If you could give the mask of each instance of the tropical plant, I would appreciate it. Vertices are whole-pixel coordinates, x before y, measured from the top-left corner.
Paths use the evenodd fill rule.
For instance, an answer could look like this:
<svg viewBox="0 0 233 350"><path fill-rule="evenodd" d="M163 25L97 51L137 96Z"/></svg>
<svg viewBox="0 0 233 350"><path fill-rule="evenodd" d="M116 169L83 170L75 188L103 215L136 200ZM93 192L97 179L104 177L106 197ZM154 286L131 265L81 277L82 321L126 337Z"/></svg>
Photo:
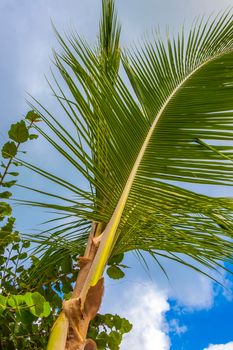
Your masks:
<svg viewBox="0 0 233 350"><path fill-rule="evenodd" d="M65 189L70 195L62 195L36 190L49 196L50 201L28 201L24 204L53 209L66 221L34 239L39 245L38 252L42 254L41 263L37 267L41 273L49 266L55 265L68 253L79 255L80 270L71 299L63 303L63 309L52 329L48 346L48 350L81 349L95 349L94 341L85 339L90 320L94 318L100 305L103 291L103 272L110 258L132 250L149 252L160 266L160 257L166 257L206 274L225 267L222 262L232 262L232 240L233 234L231 222L233 203L231 198L214 198L185 189L182 183L232 186L232 163L207 147L202 142L211 145L222 154L232 158L233 145L228 142L232 139L233 101L233 21L231 12L226 11L213 18L197 19L186 36L183 28L176 38L167 34L165 41L159 31L138 48L122 52L119 45L120 31L113 0L103 0L98 45L93 49L75 33L65 38L57 33L63 52L54 54L55 64L63 80L62 87L54 74L55 87L50 86L63 111L63 119L51 113L37 101L31 105L47 126L46 130L36 126L41 135L64 157L85 180L83 187L24 161L25 166ZM64 92L64 82L68 90Z"/></svg>
<svg viewBox="0 0 233 350"><path fill-rule="evenodd" d="M1 151L2 157L1 167L3 171L0 175L0 223L0 288L1 292L0 299L0 331L1 335L0 344L0 350L30 349L37 350L45 348L47 343L50 329L62 307L62 299L70 298L70 292L79 272L75 255L65 254L63 259L54 266L49 266L43 276L35 276L33 272L40 262L38 258L30 253L30 241L22 239L19 232L15 230L15 219L12 215L12 208L10 204L10 199L13 193L8 191L17 184L17 178L19 174L18 170L22 164L18 161L14 161L14 157L21 153L20 146L31 139L36 139L38 135L31 133L34 123L41 121L34 112L30 111L23 120L11 125L8 133L10 140L4 144ZM88 331L88 336L95 338L98 348L115 350L119 348L123 335L131 330L132 326L129 321L117 315L105 314L98 314L94 321L92 321ZM123 273L119 268L122 264L123 254L109 261L108 275L114 278L119 278L119 270L122 278Z"/></svg>
<svg viewBox="0 0 233 350"><path fill-rule="evenodd" d="M14 160L15 156L20 153L20 146L31 139L35 139L39 136L30 132L38 117L33 112L29 112L26 118L16 123L11 125L8 134L10 140L3 145L1 152L2 157L1 166L2 171L0 175L0 223L0 287L1 291L0 300L0 330L1 334L0 345L0 350L11 349L40 349L46 345L46 339L40 335L49 335L49 327L54 318L51 316L51 305L45 299L45 290L39 284L32 291L25 282L24 276L28 274L31 268L25 266L25 261L29 252L30 242L26 240L22 240L18 231L15 230L15 219L12 215L12 209L9 200L12 195L12 187L16 184L19 173L20 162ZM38 260L38 258L31 256L32 262ZM54 295L56 293L51 289ZM49 286L46 290L49 291Z"/></svg>

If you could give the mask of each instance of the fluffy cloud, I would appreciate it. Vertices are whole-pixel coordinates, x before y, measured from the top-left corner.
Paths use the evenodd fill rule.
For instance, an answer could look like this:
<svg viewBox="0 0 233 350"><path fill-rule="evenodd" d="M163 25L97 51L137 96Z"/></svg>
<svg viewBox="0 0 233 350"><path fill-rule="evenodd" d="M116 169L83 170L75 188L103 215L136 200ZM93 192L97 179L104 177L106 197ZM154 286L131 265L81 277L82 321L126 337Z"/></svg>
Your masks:
<svg viewBox="0 0 233 350"><path fill-rule="evenodd" d="M130 320L133 325L132 331L124 336L121 346L121 350L127 350L131 348L137 350L141 349L148 350L154 349L159 350L171 350L171 343L169 335L174 334L181 335L189 330L187 326L179 323L179 312L185 311L188 312L209 308L212 304L214 294L212 282L207 283L208 279L196 274L197 280L194 277L194 282L187 281L183 278L182 288L175 288L176 292L176 296L179 300L176 309L178 317L170 320L169 323L166 319L166 313L171 309L168 301L170 296L175 294L173 289L173 293L167 288L162 288L161 283L157 285L151 281L146 283L142 281L128 281L129 285L123 289L119 290L119 285L111 282L107 280L106 294L104 299L103 312L109 312L116 313ZM203 350L233 350L233 341L226 344L211 344ZM200 293L196 290L195 285L199 280L199 291L201 290L203 294L200 301ZM186 289L178 297L179 289ZM189 297L184 297L185 291L189 293ZM192 294L186 284L190 284L190 290L193 288Z"/></svg>
<svg viewBox="0 0 233 350"><path fill-rule="evenodd" d="M209 309L213 306L214 298L214 293L213 282L205 277L192 271L187 271L189 270L182 266L177 268L176 281L173 277L174 283L169 289L169 297L176 300L177 305L177 309L180 309L188 311L201 310L205 309ZM184 279L186 275L187 280Z"/></svg>
<svg viewBox="0 0 233 350"><path fill-rule="evenodd" d="M213 305L215 295L214 286L212 280L183 265L171 261L167 259L160 259L160 263L164 268L169 278L168 280L160 268L160 267L155 264L154 260L145 255L149 268L149 277L152 283L157 285L161 291L163 291L168 297L170 299L175 301L179 309L187 311L210 309ZM143 281L146 277L145 272L139 263L134 259L133 254L128 254L125 260L126 265L134 267L132 269L128 269L126 277L129 281ZM194 264L192 260L187 260L189 264ZM196 267L200 267L196 262ZM213 278L215 276L212 271ZM223 279L221 283L224 283Z"/></svg>
<svg viewBox="0 0 233 350"><path fill-rule="evenodd" d="M102 305L102 312L110 312L114 314L117 313L123 317L125 317L133 324L133 328L131 332L125 335L121 347L122 350L134 349L137 350L141 349L146 350L156 349L157 350L170 350L170 340L168 334L172 326L174 331L179 329L179 323L175 328L175 324L171 325L166 322L165 314L170 308L168 301L168 296L165 291L158 288L159 287L151 282L137 282L135 281L123 289L124 293L119 293L119 285L111 283L111 282L107 280L107 284L110 282L106 289L106 293L104 299L104 305Z"/></svg>
<svg viewBox="0 0 233 350"><path fill-rule="evenodd" d="M103 307L101 311L106 312L117 313L123 317L129 318L133 325L133 330L124 337L121 349L126 350L133 347L135 350L144 349L169 350L171 346L169 335L174 334L181 335L188 331L187 326L179 322L179 314L185 312L192 312L211 308L216 294L213 282L207 278L183 266L167 261L162 262L169 276L169 282L161 272L158 267L149 263L150 270L147 282L145 282L145 274L139 264L133 264L132 254L125 260L126 264L130 266L134 265L134 268L127 270L125 281L115 283L110 280L106 279L106 287ZM166 317L166 312L170 310L169 300L175 300L175 305L172 310L176 313L176 317L167 322ZM233 350L231 342L228 349L228 343L222 348L209 348L203 350Z"/></svg>
<svg viewBox="0 0 233 350"><path fill-rule="evenodd" d="M210 344L208 347L208 348L203 349L206 350L233 350L233 342L230 342L226 344L215 344L217 345Z"/></svg>
<svg viewBox="0 0 233 350"><path fill-rule="evenodd" d="M127 317L133 322L133 331L126 337L124 345L122 346L122 350L126 350L132 348L136 350L142 349L149 350L153 349L160 350L168 350L170 347L170 342L168 337L165 332L166 331L165 312L169 310L169 305L167 301L167 297L155 287L149 284L148 284L142 289L133 291L131 295L129 307L126 311Z"/></svg>

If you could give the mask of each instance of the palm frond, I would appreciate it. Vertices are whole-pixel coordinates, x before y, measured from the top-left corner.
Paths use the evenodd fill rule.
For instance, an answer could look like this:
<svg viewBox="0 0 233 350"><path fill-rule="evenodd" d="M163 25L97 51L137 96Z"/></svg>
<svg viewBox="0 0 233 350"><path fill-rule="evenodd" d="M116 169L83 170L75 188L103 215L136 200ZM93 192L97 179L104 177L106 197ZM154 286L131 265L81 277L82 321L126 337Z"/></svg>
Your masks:
<svg viewBox="0 0 233 350"><path fill-rule="evenodd" d="M98 50L90 48L84 40L74 35L65 40L57 33L63 52L55 55L55 63L68 89L66 95L55 78L56 88L52 88L55 96L73 127L73 131L69 130L54 116L39 104L37 112L57 138L57 142L40 128L36 128L47 140L90 184L90 193L66 182L65 186L89 202L87 209L81 200L68 206L35 202L30 204L50 208L91 221L105 222L106 226L96 259L101 259L102 269L109 255L136 249L141 249L160 255L166 252L165 256L182 261L177 255L182 254L189 256L208 268L216 268L220 261L231 261L232 252L232 200L212 198L183 189L181 182L221 185L232 185L232 162L196 141L201 139L229 157L233 155L233 147L228 141L232 139L233 103L233 20L230 12L224 12L212 20L196 22L185 39L184 30L175 38L168 36L165 45L158 33L152 42L148 41L139 49L125 53L122 61L135 95L130 90L119 74L120 51L119 46L120 28L117 23L113 1L103 1L103 17L101 22ZM33 170L52 180L52 175L33 166L26 164ZM55 176L55 182L62 184L62 180Z"/></svg>
<svg viewBox="0 0 233 350"><path fill-rule="evenodd" d="M118 22L116 13L115 9L115 5L113 1L106 0L102 0L102 16L99 27L99 57L100 65L104 73L110 80L114 83L116 77L118 73L120 62L120 36L121 28Z"/></svg>
<svg viewBox="0 0 233 350"><path fill-rule="evenodd" d="M129 55L129 58L124 60L126 70L135 90L139 101L152 124L156 124L146 152L140 166L139 176L195 183L221 184L228 185L232 183L232 164L220 160L210 149L202 150L196 140L198 138L214 143L224 151L232 152L232 148L228 147L228 141L232 139L232 130L229 126L232 120L232 61L233 53L232 16L228 13L224 13L212 21L205 24L201 21L191 30L186 43L182 32L176 40L168 38L166 46L158 36L153 43L147 42L141 50ZM216 141L225 142L226 149Z"/></svg>

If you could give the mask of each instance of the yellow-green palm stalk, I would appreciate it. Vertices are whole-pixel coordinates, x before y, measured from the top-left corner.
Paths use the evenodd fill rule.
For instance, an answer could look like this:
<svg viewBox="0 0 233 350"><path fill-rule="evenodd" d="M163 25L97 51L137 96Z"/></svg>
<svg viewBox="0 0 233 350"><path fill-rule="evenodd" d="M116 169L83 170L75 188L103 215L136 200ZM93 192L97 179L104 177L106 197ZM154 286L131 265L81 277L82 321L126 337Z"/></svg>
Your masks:
<svg viewBox="0 0 233 350"><path fill-rule="evenodd" d="M89 184L89 188L77 186L75 181L66 181L57 176L29 164L25 165L68 190L75 196L65 198L51 193L44 193L65 203L55 203L27 202L33 205L55 209L71 219L70 224L65 228L54 230L51 238L41 239L47 250L41 263L46 266L52 253L58 253L63 246L71 253L81 254L89 236L83 263L70 304L66 303L52 330L47 350L59 350L70 349L66 339L68 326L74 324L66 305L73 305L80 297L80 309L85 310L85 302L101 278L110 256L133 250L143 250L151 253L159 263L159 257L166 257L205 273L206 269L221 268L220 262L232 262L233 248L231 242L233 235L231 220L233 206L230 198L213 198L184 189L183 183L232 186L233 180L233 164L229 160L233 154L232 138L233 104L233 22L231 12L225 12L212 19L196 21L186 36L183 30L175 37L168 37L164 42L158 34L133 51L120 53L119 45L120 31L112 0L103 0L103 9L98 46L92 50L83 39L74 34L65 40L58 35L63 50L63 54L55 54L56 65L68 89L66 94L55 78L56 87L52 89L70 125L51 114L39 104L37 111L57 138L53 138L44 131L37 128L44 136ZM76 338L80 336L80 349L85 343L85 333L79 323L76 330ZM120 61L129 81L121 79ZM184 258L190 257L198 263L191 265ZM202 144L213 145L216 152ZM218 153L225 154L226 158L220 157Z"/></svg>

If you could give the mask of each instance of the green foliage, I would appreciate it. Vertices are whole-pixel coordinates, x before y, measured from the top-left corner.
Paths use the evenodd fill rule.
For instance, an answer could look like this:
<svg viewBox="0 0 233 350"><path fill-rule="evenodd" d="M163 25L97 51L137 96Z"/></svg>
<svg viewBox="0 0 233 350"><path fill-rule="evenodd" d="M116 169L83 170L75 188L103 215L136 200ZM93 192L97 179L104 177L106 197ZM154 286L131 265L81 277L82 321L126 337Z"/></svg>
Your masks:
<svg viewBox="0 0 233 350"><path fill-rule="evenodd" d="M91 323L88 332L87 337L91 338L96 341L98 350L119 350L123 335L126 333L130 332L132 328L132 324L126 319L122 318L118 315L107 314L101 315L103 314L97 314L95 318Z"/></svg>
<svg viewBox="0 0 233 350"><path fill-rule="evenodd" d="M12 210L9 204L8 204L4 202L0 202L0 218L11 215Z"/></svg>
<svg viewBox="0 0 233 350"><path fill-rule="evenodd" d="M99 60L101 69L108 78L112 84L116 79L119 68L121 55L120 50L120 44L119 46L121 28L118 22L116 13L115 9L115 5L113 1L102 0L102 17L99 28Z"/></svg>
<svg viewBox="0 0 233 350"><path fill-rule="evenodd" d="M12 211L10 204L2 201L0 204L0 220L3 224L0 228L0 286L1 290L0 301L0 331L1 335L0 344L0 350L14 350L19 349L40 350L45 348L47 344L49 333L56 316L60 312L62 305L62 295L65 298L70 298L73 285L77 277L78 271L76 255L72 255L64 249L59 251L60 257L59 264L52 253L51 260L47 262L46 266L42 265L40 259L34 255L30 255L31 265L29 261L29 249L31 245L30 241L21 238L20 234L14 229L15 223L15 218L11 217ZM20 122L12 125L8 135L18 141L17 150L22 142L26 139L26 135L29 135L28 139L36 139L37 135L27 133L24 128L26 122ZM11 167L22 165L21 163L13 161L13 152L11 157L3 157L9 160L7 164L2 163L2 167L5 171L1 179L1 187L10 187L14 185L16 181L5 181L6 177L11 176L17 177L19 173L15 171L11 171ZM26 130L31 128L34 122L39 121L39 116L32 111L27 114L27 119L31 122ZM8 191L4 191L0 193L1 200L8 200L13 194ZM103 338L105 331L99 329L99 324L93 324L92 329L97 335L101 332ZM114 342L114 334L108 335L106 334L106 338L110 344ZM6 152L8 143L3 148L2 153ZM117 332L117 334L124 334L123 328ZM116 344L120 343L118 338ZM104 318L102 322L104 326ZM113 344L111 348L114 349Z"/></svg>
<svg viewBox="0 0 233 350"><path fill-rule="evenodd" d="M28 128L27 127L24 121L22 119L22 121L15 123L17 124L12 124L10 129L8 133L8 134L10 138L11 139L18 143L23 143L27 141L29 136Z"/></svg>
<svg viewBox="0 0 233 350"><path fill-rule="evenodd" d="M122 261L124 259L124 255L122 252L121 254L115 255L110 258L108 262L108 265L112 265L114 264L119 265Z"/></svg>
<svg viewBox="0 0 233 350"><path fill-rule="evenodd" d="M69 217L72 222L63 229L54 230L52 235L41 237L40 243L45 251L48 247L55 252L65 245L71 252L86 241L81 239L87 232L85 224L74 230L78 217L87 222L101 222L106 226L110 221L115 210L123 207L119 202L124 198L124 205L110 251L114 255L134 250L143 250L151 253L160 266L160 257L165 257L186 265L205 273L206 269L219 269L219 261L232 263L232 249L233 228L230 222L232 214L232 199L214 198L185 189L182 183L199 184L232 185L233 165L226 159L220 159L216 153L200 144L199 140L215 146L217 150L232 158L233 146L229 142L233 135L229 126L233 119L233 104L232 100L233 86L233 47L232 16L229 10L215 17L196 22L187 34L183 30L173 38L168 35L163 42L161 35L155 35L136 49L120 55L119 38L120 30L114 10L113 1L103 1L103 12L111 18L102 18L97 50L92 48L84 41L74 35L65 40L57 33L63 51L55 54L55 63L63 83L55 79L55 84L51 88L68 121L73 125L73 132L67 131L65 120L61 121L38 102L35 109L51 132L46 132L41 128L36 128L74 169L74 175L78 172L89 185L82 188L76 183L29 164L24 165L65 189L71 194L63 198L51 193L44 194L49 196L49 205L46 199L39 202L28 201L27 204L52 209L63 217ZM117 264L107 272L112 271L121 276ZM118 57L123 65L124 73L118 70ZM127 198L120 195L127 189ZM125 72L130 80L125 83ZM66 244L59 236L67 238ZM190 264L190 259L196 263Z"/></svg>
<svg viewBox="0 0 233 350"><path fill-rule="evenodd" d="M39 122L41 119L39 115L33 110L29 111L26 115L25 119L30 121L31 122L36 123L34 122Z"/></svg>
<svg viewBox="0 0 233 350"><path fill-rule="evenodd" d="M58 272L54 275L45 276L32 280L30 276L34 270L33 266L38 262L38 258L34 256L30 257L33 264L30 266L29 262L25 263L28 258L28 248L30 248L30 242L21 238L18 232L14 230L15 218L11 217L12 211L10 204L5 202L0 202L0 219L2 223L0 230L0 286L1 290L0 303L0 334L1 332L0 347L3 350L16 349L29 349L38 350L46 347L48 335L56 314L61 307L62 300L58 295L64 293L64 288L59 279L62 272L62 278L66 277L63 271ZM1 165L4 170L3 174L0 179L0 183L2 187L12 187L16 182L15 180L5 181L8 176L18 177L19 172L9 170L12 167L21 165L21 162L12 161L21 143L28 140L29 131L33 125L33 121L38 121L38 117L32 111L29 115L30 124L26 127L25 120L12 125L9 132L9 137L16 141L17 145L13 142L7 142L2 149L2 154L5 159L9 159L8 162ZM75 280L77 276L72 275L72 271L66 266L66 273L70 275L66 284L66 288L72 289L72 284ZM11 197L12 193L8 191L5 191L0 193L0 198L8 200ZM33 133L31 139L37 138Z"/></svg>
<svg viewBox="0 0 233 350"><path fill-rule="evenodd" d="M125 275L123 271L117 266L115 265L111 265L113 266L108 267L107 272L108 276L113 279L120 279L124 277Z"/></svg>
<svg viewBox="0 0 233 350"><path fill-rule="evenodd" d="M40 318L44 317L48 317L51 311L50 306L50 305L41 294L37 292L31 293L32 292L28 292L25 294L21 294L15 295L11 294L7 296L1 296L0 305L0 314L2 314L7 308L10 309L10 312L16 312L20 314L23 311L27 311L27 310L33 315Z"/></svg>
<svg viewBox="0 0 233 350"><path fill-rule="evenodd" d="M124 254L122 253L119 254L114 256L113 256L110 258L107 265L109 266L106 271L109 277L113 279L120 279L124 277L125 275L125 274L122 269L123 268L128 268L128 266L121 264L121 263L124 258Z"/></svg>
<svg viewBox="0 0 233 350"><path fill-rule="evenodd" d="M8 191L5 191L0 193L0 198L9 199L11 197L12 193Z"/></svg>
<svg viewBox="0 0 233 350"><path fill-rule="evenodd" d="M2 187L10 188L11 187L16 184L17 181L15 180L10 180L12 181L7 181L6 183L6 181L2 183Z"/></svg>
<svg viewBox="0 0 233 350"><path fill-rule="evenodd" d="M8 142L3 146L2 150L2 154L3 158L7 159L8 158L12 158L16 155L17 151L16 143L8 141L10 142Z"/></svg>
<svg viewBox="0 0 233 350"><path fill-rule="evenodd" d="M30 285L25 284L25 277L29 274L30 268L28 269L25 264L25 259L29 258L27 250L30 246L30 242L21 239L19 234L14 228L15 222L15 218L11 217L12 209L8 202L0 202L0 219L2 222L0 229L0 284L1 291L0 302L0 334L1 332L0 347L2 350L19 349L41 349L45 347L50 325L54 319L55 305L49 303L45 298L45 288L38 284L37 290L30 291ZM17 153L20 143L27 141L28 137L28 131L32 126L31 122L27 128L24 121L12 125L9 131L9 137L17 142L17 146L14 142L7 142L2 148L2 155L4 159L9 159L7 164L2 163L1 165L4 171L0 179L0 185L3 187L11 187L17 182L14 180L6 181L6 177L11 176L17 177L19 173L14 171L10 171L11 166L19 166L18 162L13 161L13 158ZM0 198L7 200L11 197L12 193L8 191L0 192ZM50 285L50 290L55 293Z"/></svg>
<svg viewBox="0 0 233 350"><path fill-rule="evenodd" d="M30 312L34 315L38 317L45 317L49 316L50 312L50 306L49 304L41 294L37 292L31 293L29 292L25 294L24 299L28 307L30 307Z"/></svg>
<svg viewBox="0 0 233 350"><path fill-rule="evenodd" d="M61 121L40 104L27 114L26 119L32 123L42 120L49 130L35 126L36 130L56 149L73 168L75 176L79 173L89 185L82 188L71 180L67 181L54 174L22 161L25 166L70 192L64 197L37 189L31 189L50 198L50 203L26 200L25 204L51 209L61 213L61 219L66 221L32 239L41 246L36 251L42 255L41 260L32 255L33 267L21 273L25 278L20 280L21 289L34 288L43 296L45 292L51 307L59 310L57 293L68 295L78 271L74 269L74 256L83 252L91 224L96 221L111 231L111 240L106 249L104 258L98 256L98 271L102 271L110 252L113 258L107 270L109 276L116 279L123 277L122 253L132 250L144 250L151 253L160 267L159 257L165 257L181 263L205 274L206 269L216 270L223 266L220 262L232 262L233 251L232 199L214 198L184 189L182 183L196 184L233 185L232 174L233 166L226 157L219 159L219 153L231 158L233 154L233 146L229 142L233 135L229 127L233 120L233 21L231 13L226 11L213 19L196 21L186 37L183 30L175 37L167 36L164 42L158 34L135 50L121 54L119 45L120 31L112 0L103 1L103 13L97 50L89 47L87 43L74 35L65 40L57 33L64 53L55 53L54 61L63 80L61 85L55 77L55 87L50 87L68 120L73 126L73 132L67 129L67 121ZM92 324L92 331L100 348L118 349L123 332L131 326L112 316ZM28 135L24 121L16 124L10 129L9 137L16 142L24 142L35 134ZM15 181L4 182L14 150L2 151L9 164L3 164L2 186L11 187ZM20 257L26 257L16 236L15 249ZM2 215L10 215L9 207L2 206ZM205 142L214 145L217 153L204 146ZM11 266L6 265L6 273L11 275ZM119 70L120 60L124 71L123 76ZM12 265L17 259L15 254L11 256ZM123 80L125 72L129 80L126 84ZM66 85L68 92L64 92L61 87ZM15 330L20 324L14 323ZM190 257L195 263L190 264ZM12 287L9 279L8 288ZM40 309L41 314L47 311Z"/></svg>

